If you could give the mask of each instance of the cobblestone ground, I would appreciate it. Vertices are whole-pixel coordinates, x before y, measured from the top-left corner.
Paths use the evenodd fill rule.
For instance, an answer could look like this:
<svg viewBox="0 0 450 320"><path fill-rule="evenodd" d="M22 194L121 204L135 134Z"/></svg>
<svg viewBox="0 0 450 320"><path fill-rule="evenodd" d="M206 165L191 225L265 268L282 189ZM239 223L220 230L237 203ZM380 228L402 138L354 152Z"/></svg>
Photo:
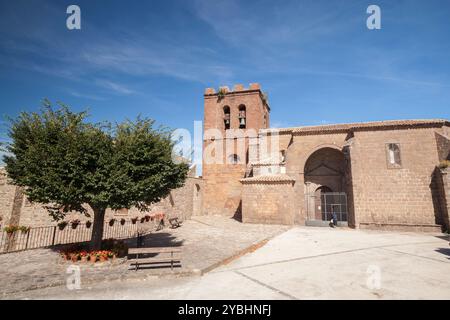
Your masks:
<svg viewBox="0 0 450 320"><path fill-rule="evenodd" d="M113 262L98 263L94 265L89 263L80 263L74 264L80 266L81 280L83 284L101 281L153 278L157 276L179 276L204 272L220 264L229 258L240 254L250 247L287 230L286 226L243 224L230 218L214 216L207 216L203 217L194 217L190 220L184 222L181 227L174 229L166 228L147 236L144 240L144 246L181 246L183 254L182 265L173 272L169 268L163 269L141 269L136 272L129 265L125 259L117 259ZM38 249L26 251L0 255L0 298L12 293L46 287L65 285L68 276L67 269L71 264L63 261L57 252L51 249ZM130 246L135 246L134 240Z"/></svg>

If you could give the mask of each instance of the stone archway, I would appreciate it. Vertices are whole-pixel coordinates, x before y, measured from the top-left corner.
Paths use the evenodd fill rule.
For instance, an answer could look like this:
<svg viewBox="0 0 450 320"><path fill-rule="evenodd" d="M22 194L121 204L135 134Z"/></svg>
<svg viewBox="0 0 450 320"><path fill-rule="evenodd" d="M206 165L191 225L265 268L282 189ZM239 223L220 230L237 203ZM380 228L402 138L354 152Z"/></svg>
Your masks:
<svg viewBox="0 0 450 320"><path fill-rule="evenodd" d="M323 147L313 152L308 158L305 164L304 171L306 216L306 220L327 220L332 211L338 210L344 212L338 216L346 222L348 211L346 200L346 194L348 193L347 174L348 169L346 160L343 152L335 148L327 147Z"/></svg>
<svg viewBox="0 0 450 320"><path fill-rule="evenodd" d="M325 193L331 193L332 191L333 190L326 186L320 186L315 190L314 195L314 219L317 220L322 220L323 202L322 200Z"/></svg>

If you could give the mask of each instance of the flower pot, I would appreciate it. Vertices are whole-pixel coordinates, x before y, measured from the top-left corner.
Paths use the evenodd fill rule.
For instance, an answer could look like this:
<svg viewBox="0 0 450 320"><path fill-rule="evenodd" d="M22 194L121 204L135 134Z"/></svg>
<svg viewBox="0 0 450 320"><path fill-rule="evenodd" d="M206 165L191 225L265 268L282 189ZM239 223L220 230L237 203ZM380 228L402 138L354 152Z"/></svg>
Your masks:
<svg viewBox="0 0 450 320"><path fill-rule="evenodd" d="M72 229L76 229L78 225L79 224L73 224L71 225Z"/></svg>
<svg viewBox="0 0 450 320"><path fill-rule="evenodd" d="M100 262L104 262L108 260L109 259L105 256L100 256L99 259Z"/></svg>
<svg viewBox="0 0 450 320"><path fill-rule="evenodd" d="M78 256L74 255L71 256L71 261L73 262L77 262L78 260Z"/></svg>
<svg viewBox="0 0 450 320"><path fill-rule="evenodd" d="M88 256L82 256L81 258L81 262L84 263L86 263L88 260Z"/></svg>
<svg viewBox="0 0 450 320"><path fill-rule="evenodd" d="M90 262L91 262L95 263L97 259L97 256L95 255L91 255L90 258Z"/></svg>
<svg viewBox="0 0 450 320"><path fill-rule="evenodd" d="M92 224L89 220L87 223L86 221L86 228L90 228Z"/></svg>

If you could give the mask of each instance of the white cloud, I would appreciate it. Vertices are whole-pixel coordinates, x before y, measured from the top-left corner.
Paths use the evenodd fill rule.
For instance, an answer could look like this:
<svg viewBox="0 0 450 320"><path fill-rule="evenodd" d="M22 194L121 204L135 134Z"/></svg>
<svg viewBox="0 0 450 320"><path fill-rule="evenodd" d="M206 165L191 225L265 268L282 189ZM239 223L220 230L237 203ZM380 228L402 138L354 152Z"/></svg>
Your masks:
<svg viewBox="0 0 450 320"><path fill-rule="evenodd" d="M100 86L110 90L118 94L127 95L134 94L135 92L134 90L130 89L123 85L112 81L101 79L96 80L96 84Z"/></svg>

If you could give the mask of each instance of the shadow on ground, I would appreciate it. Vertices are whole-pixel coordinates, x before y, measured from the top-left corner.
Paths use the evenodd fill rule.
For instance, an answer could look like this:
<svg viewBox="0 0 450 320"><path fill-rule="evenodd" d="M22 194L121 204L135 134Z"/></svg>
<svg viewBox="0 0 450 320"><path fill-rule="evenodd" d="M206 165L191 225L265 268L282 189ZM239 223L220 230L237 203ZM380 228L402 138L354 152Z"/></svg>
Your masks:
<svg viewBox="0 0 450 320"><path fill-rule="evenodd" d="M437 252L447 256L450 261L450 248L440 248L436 250L435 251Z"/></svg>

